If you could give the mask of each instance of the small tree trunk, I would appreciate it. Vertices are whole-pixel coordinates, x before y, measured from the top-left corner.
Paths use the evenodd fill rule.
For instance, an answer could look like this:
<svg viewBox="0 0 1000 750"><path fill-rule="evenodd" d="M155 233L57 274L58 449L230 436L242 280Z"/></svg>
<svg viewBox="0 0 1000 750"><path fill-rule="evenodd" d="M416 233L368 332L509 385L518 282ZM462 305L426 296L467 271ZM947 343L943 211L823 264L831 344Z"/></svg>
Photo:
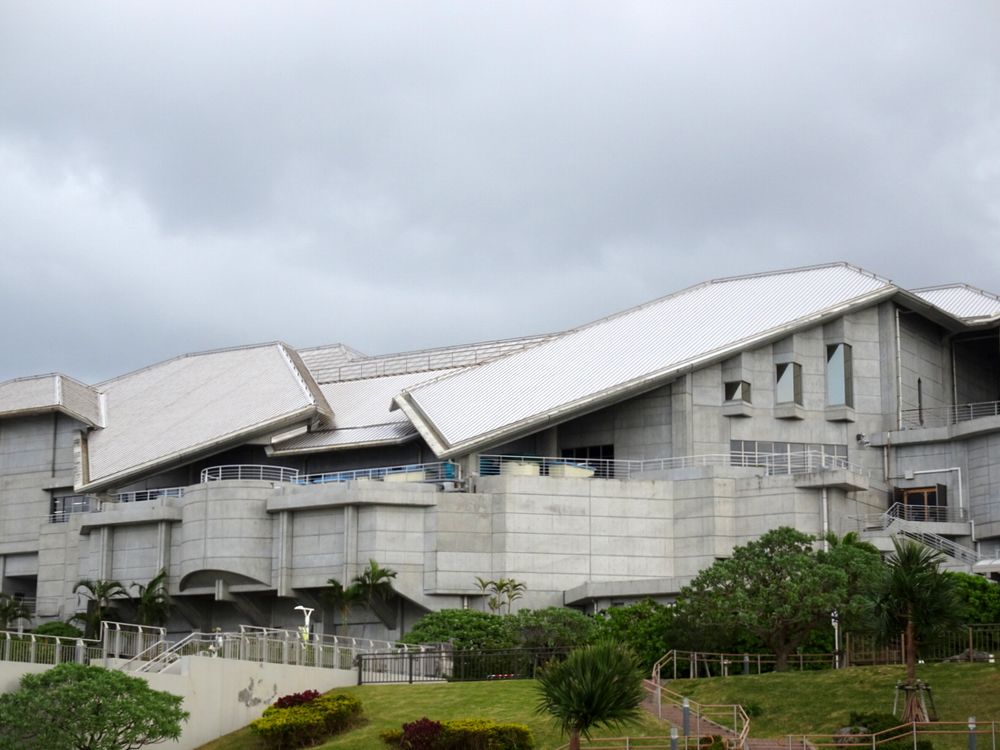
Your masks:
<svg viewBox="0 0 1000 750"><path fill-rule="evenodd" d="M904 633L904 646L906 653L907 685L915 685L916 681L916 668L917 658L915 650L915 629L911 616L908 620Z"/></svg>
<svg viewBox="0 0 1000 750"><path fill-rule="evenodd" d="M775 672L783 672L788 670L788 661L789 651L787 648L775 649Z"/></svg>
<svg viewBox="0 0 1000 750"><path fill-rule="evenodd" d="M571 730L570 735L569 750L580 750L580 733L576 730Z"/></svg>

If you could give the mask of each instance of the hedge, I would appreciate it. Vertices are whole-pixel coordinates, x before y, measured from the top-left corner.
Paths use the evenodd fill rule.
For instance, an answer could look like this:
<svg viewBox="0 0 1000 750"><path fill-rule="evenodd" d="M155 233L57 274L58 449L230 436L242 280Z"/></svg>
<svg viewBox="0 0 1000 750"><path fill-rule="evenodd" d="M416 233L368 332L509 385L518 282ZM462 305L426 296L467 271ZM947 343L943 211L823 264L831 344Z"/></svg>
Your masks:
<svg viewBox="0 0 1000 750"><path fill-rule="evenodd" d="M251 723L251 731L261 738L267 750L292 750L317 744L328 737L352 726L362 714L362 704L356 697L345 694L324 695L307 702L283 708L272 705L265 710L261 718Z"/></svg>
<svg viewBox="0 0 1000 750"><path fill-rule="evenodd" d="M532 750L535 746L534 738L529 728L523 724L504 723L483 719L460 719L440 722L441 731L430 746L430 750ZM407 741L406 732L402 729L392 729L380 732L380 737L387 746L404 750L410 750L410 745ZM424 720L403 727L421 724Z"/></svg>

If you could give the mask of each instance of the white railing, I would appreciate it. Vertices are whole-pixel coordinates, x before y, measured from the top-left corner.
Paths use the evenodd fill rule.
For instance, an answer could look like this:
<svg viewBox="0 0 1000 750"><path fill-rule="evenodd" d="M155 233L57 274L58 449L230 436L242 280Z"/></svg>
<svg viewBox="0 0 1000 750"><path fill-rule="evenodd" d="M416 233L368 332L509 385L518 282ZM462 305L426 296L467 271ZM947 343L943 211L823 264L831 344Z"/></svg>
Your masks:
<svg viewBox="0 0 1000 750"><path fill-rule="evenodd" d="M773 454L738 452L638 460L616 459L590 459L497 455L481 455L479 467L481 476L508 475L621 479L642 479L652 472L712 466L726 466L763 469L767 475L793 475L841 469L868 476L868 470L843 458L816 451Z"/></svg>
<svg viewBox="0 0 1000 750"><path fill-rule="evenodd" d="M166 640L166 628L155 626L148 626L110 621L101 621L101 639L103 646L103 658L106 660L110 658L129 659L146 651L160 641Z"/></svg>
<svg viewBox="0 0 1000 750"><path fill-rule="evenodd" d="M889 509L881 513L851 516L858 521L859 531L872 530L884 530L897 520L915 523L963 523L968 522L968 509L943 506L939 507L915 506L896 502Z"/></svg>
<svg viewBox="0 0 1000 750"><path fill-rule="evenodd" d="M901 415L903 427L907 429L946 426L987 417L995 417L1000 416L1000 401L989 401L987 402L977 402L930 408L913 408L902 410Z"/></svg>
<svg viewBox="0 0 1000 750"><path fill-rule="evenodd" d="M881 532L909 538L967 565L974 565L984 558L979 553L952 540L926 530L925 523L948 521L965 522L967 518L964 509L954 509L953 516L949 517L946 508L929 508L906 506L901 503L896 503L883 514L858 516L859 528L865 535L877 534ZM943 511L939 517L928 517L926 511Z"/></svg>
<svg viewBox="0 0 1000 750"><path fill-rule="evenodd" d="M115 500L120 503L146 502L162 498L171 497L179 498L184 496L185 487L173 487L118 493L115 496Z"/></svg>
<svg viewBox="0 0 1000 750"><path fill-rule="evenodd" d="M85 664L102 657L102 645L100 641L69 637L38 635L30 633L21 634L13 631L0 631L0 662L16 662L34 664L53 665L70 662Z"/></svg>
<svg viewBox="0 0 1000 750"><path fill-rule="evenodd" d="M224 480L255 480L293 482L299 478L299 471L293 468L277 466L257 465L224 465L203 469L201 473L201 483Z"/></svg>
<svg viewBox="0 0 1000 750"><path fill-rule="evenodd" d="M322 484L361 480L369 480L389 482L433 482L456 481L460 480L460 466L451 462L435 462L431 463L409 464L404 465L329 472L301 476L292 481L301 484Z"/></svg>

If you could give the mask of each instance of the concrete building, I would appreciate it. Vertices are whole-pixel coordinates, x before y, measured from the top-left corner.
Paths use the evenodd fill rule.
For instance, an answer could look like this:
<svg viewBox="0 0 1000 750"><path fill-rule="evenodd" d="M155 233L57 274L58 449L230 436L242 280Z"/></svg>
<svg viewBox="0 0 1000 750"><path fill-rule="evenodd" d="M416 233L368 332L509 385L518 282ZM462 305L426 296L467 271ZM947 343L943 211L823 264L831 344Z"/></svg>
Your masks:
<svg viewBox="0 0 1000 750"><path fill-rule="evenodd" d="M0 384L0 587L34 605L38 619L67 619L84 607L72 588L82 578L145 582L165 568L175 603L175 626L299 625L298 603L319 608L313 620L332 633L335 613L323 610L319 595L329 578L349 581L372 559L399 572L389 604L352 611L351 633L392 638L429 609L484 605L475 578L514 578L528 585L520 606L566 605L591 610L643 596L670 597L701 569L769 529L787 524L813 534L862 530L882 544L892 533L918 537L946 552L954 566L991 573L1000 526L1000 297L963 285L908 291L857 267L839 264L707 282L567 332L372 358L343 345L297 350L281 342L187 355L90 386L63 375L28 377Z"/></svg>

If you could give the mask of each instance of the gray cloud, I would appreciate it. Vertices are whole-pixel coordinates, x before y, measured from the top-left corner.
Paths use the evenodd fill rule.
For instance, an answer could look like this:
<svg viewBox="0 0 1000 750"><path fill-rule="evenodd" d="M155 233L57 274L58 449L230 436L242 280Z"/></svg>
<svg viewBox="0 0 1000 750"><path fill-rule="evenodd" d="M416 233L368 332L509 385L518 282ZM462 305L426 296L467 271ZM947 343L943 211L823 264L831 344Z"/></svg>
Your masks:
<svg viewBox="0 0 1000 750"><path fill-rule="evenodd" d="M946 7L929 3L469 3L125 4L0 4L0 309L1 379L55 369L94 381L186 351L280 338L301 346L343 341L371 353L562 329L710 277L845 259L911 287L960 279L1000 292L1000 55L995 40L1000 6L985 0Z"/></svg>

